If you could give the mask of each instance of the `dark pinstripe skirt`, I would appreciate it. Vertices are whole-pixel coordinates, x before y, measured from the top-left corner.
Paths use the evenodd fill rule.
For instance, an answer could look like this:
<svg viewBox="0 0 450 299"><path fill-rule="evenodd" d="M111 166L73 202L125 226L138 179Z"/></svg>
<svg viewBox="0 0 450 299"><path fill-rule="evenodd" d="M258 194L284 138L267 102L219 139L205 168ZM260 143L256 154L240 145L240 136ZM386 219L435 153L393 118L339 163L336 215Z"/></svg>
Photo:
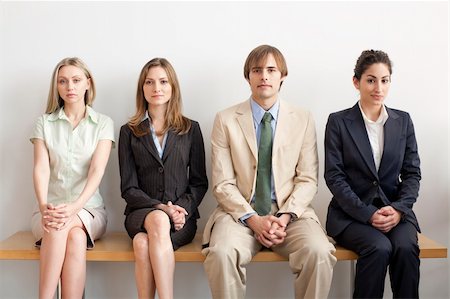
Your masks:
<svg viewBox="0 0 450 299"><path fill-rule="evenodd" d="M170 236L172 241L173 249L175 250L182 246L187 244L191 242L194 238L196 233L197 227L197 219L194 217L190 217L186 222L184 226L181 230L177 231L174 228L172 221L171 220L171 225ZM131 239L133 239L135 235L141 232L147 233L144 226L145 217L151 212L158 209L152 208L144 208L142 209L138 209L131 212L126 216L125 223L125 228L127 232Z"/></svg>

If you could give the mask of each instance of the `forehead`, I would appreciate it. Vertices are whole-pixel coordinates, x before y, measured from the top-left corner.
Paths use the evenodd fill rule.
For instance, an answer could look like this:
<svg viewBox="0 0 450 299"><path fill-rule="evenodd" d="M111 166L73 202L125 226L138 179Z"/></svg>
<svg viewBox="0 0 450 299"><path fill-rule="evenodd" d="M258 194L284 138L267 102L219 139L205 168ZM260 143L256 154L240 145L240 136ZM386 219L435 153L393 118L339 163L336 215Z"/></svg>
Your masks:
<svg viewBox="0 0 450 299"><path fill-rule="evenodd" d="M375 63L371 65L364 71L363 75L368 76L383 77L390 76L390 72L388 67L386 64L382 63Z"/></svg>
<svg viewBox="0 0 450 299"><path fill-rule="evenodd" d="M149 78L156 78L167 77L167 73L163 67L159 66L152 66L154 67L150 67L147 73L146 77Z"/></svg>
<svg viewBox="0 0 450 299"><path fill-rule="evenodd" d="M273 67L278 68L277 62L276 61L272 53L268 53L266 56L262 57L257 60L254 61L250 67L253 68L262 68Z"/></svg>
<svg viewBox="0 0 450 299"><path fill-rule="evenodd" d="M58 74L60 76L70 77L77 76L86 76L83 70L80 68L76 66L70 65L65 65L60 68Z"/></svg>

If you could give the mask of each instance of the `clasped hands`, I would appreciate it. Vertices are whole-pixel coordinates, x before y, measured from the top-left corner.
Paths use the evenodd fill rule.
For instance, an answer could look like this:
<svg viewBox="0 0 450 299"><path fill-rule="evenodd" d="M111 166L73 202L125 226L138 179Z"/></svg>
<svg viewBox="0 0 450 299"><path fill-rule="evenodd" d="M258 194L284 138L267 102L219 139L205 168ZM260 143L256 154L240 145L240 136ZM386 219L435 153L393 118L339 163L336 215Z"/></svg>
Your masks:
<svg viewBox="0 0 450 299"><path fill-rule="evenodd" d="M40 209L42 217L42 227L47 233L51 230L56 230L54 231L60 230L66 227L72 220L74 216L78 213L76 206L73 204L59 204L55 206L49 202L48 204L42 205Z"/></svg>
<svg viewBox="0 0 450 299"><path fill-rule="evenodd" d="M246 220L247 225L253 230L255 238L265 247L270 248L275 245L278 245L284 242L286 235L286 229L287 225L290 221L291 215L289 214L283 214L279 217L272 215L260 216L256 214Z"/></svg>
<svg viewBox="0 0 450 299"><path fill-rule="evenodd" d="M186 216L188 215L187 211L182 207L178 205L174 205L171 201L168 201L167 205L163 204L158 205L157 207L166 213L169 217L173 223L174 225L175 230L177 231L183 228L186 220Z"/></svg>
<svg viewBox="0 0 450 299"><path fill-rule="evenodd" d="M384 206L375 212L372 216L369 222L373 225L372 226L384 233L388 232L393 228L400 222L402 214L391 206Z"/></svg>

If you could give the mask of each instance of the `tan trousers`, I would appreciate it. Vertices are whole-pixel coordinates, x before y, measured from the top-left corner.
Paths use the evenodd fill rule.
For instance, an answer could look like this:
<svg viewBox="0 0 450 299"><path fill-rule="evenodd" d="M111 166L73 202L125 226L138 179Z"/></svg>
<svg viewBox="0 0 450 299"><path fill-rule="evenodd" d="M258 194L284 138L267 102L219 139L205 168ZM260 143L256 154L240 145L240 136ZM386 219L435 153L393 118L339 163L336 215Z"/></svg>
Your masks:
<svg viewBox="0 0 450 299"><path fill-rule="evenodd" d="M202 251L206 256L204 268L207 275L213 299L227 298L236 299L245 297L246 283L246 266L252 258L263 246L254 238L252 230L242 224L236 223L232 217L227 214L217 220L214 225L210 241L210 246ZM289 265L295 277L295 298L327 298L331 284L333 269L337 259L333 256L335 248L328 240L321 225L314 220L309 218L298 220L289 224L286 229L287 236L282 244L273 247L272 250L289 259ZM283 279L275 276L274 279Z"/></svg>

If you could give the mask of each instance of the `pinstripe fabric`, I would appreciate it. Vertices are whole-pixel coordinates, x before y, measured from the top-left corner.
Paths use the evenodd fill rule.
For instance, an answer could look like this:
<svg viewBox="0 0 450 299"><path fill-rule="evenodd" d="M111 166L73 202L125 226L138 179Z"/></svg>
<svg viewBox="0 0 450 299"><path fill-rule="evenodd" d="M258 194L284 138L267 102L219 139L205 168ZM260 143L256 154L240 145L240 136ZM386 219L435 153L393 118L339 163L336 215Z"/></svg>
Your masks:
<svg viewBox="0 0 450 299"><path fill-rule="evenodd" d="M143 224L146 215L153 210L153 206L160 203L165 203L169 201L185 208L188 214L184 228L178 232L171 231L174 248L190 242L195 235L196 221L199 217L198 208L207 190L208 182L206 174L204 145L201 131L198 123L192 120L192 126L189 132L183 135L177 135L170 131L168 133L166 144L162 159L159 157L151 135L151 133L137 138L125 123L121 128L119 142L119 162L121 181L121 193L127 204L124 214L126 214L125 227L131 238L139 232L144 231ZM140 126L149 127L149 119L143 121Z"/></svg>

